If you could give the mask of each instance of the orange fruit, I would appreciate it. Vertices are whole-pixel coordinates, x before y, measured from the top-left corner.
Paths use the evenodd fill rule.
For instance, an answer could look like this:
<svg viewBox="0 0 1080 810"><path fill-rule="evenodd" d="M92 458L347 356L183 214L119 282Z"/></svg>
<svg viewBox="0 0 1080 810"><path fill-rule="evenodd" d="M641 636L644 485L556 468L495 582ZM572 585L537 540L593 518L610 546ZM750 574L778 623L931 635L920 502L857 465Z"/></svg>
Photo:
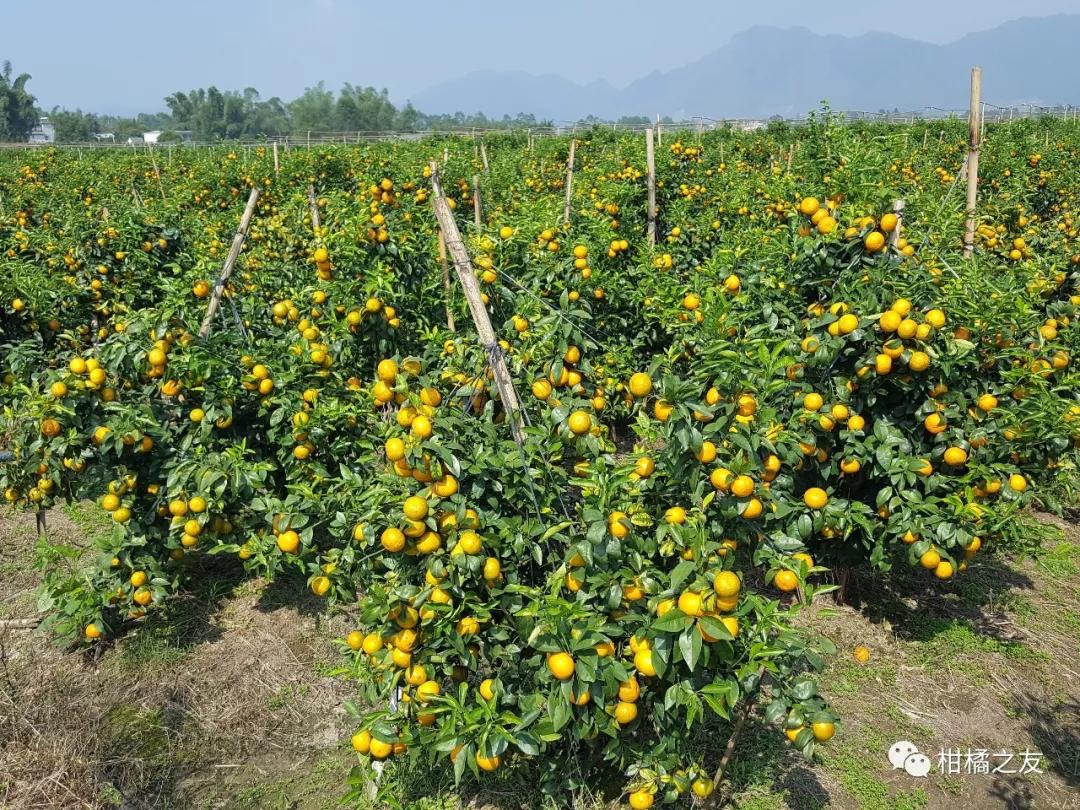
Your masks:
<svg viewBox="0 0 1080 810"><path fill-rule="evenodd" d="M428 503L423 497L413 495L407 498L403 505L403 511L406 517L413 521L422 521L428 516Z"/></svg>
<svg viewBox="0 0 1080 810"><path fill-rule="evenodd" d="M575 671L576 665L574 659L569 653L563 652L548 655L547 662L548 669L554 677L560 680L567 680L573 676Z"/></svg>
<svg viewBox="0 0 1080 810"><path fill-rule="evenodd" d="M816 722L811 725L811 729L815 739L818 743L827 741L833 737L835 733L835 725L831 722Z"/></svg>
<svg viewBox="0 0 1080 810"><path fill-rule="evenodd" d="M715 593L722 599L730 599L737 596L740 592L741 588L741 581L736 573L729 571L721 571L714 576L713 585Z"/></svg>
<svg viewBox="0 0 1080 810"><path fill-rule="evenodd" d="M625 702L621 701L616 704L614 712L614 716L617 722L621 725L625 725L636 719L638 712L637 704L633 702Z"/></svg>
<svg viewBox="0 0 1080 810"><path fill-rule="evenodd" d="M742 498L748 497L754 493L755 485L753 479L746 475L738 475L731 483L730 488L732 495Z"/></svg>
<svg viewBox="0 0 1080 810"><path fill-rule="evenodd" d="M394 527L389 527L383 531L380 537L380 542L384 549L393 553L399 552L403 550L405 546L405 537L401 530Z"/></svg>
<svg viewBox="0 0 1080 810"><path fill-rule="evenodd" d="M787 569L782 569L776 573L773 582L778 589L783 592L791 592L798 586L798 577L794 572Z"/></svg>
<svg viewBox="0 0 1080 810"><path fill-rule="evenodd" d="M647 374L643 372L638 372L631 376L628 384L628 388L630 392L634 397L639 398L645 397L652 391L653 385L651 377Z"/></svg>
<svg viewBox="0 0 1080 810"><path fill-rule="evenodd" d="M567 424L571 432L576 435L582 435L590 431L592 427L592 420L589 414L583 411L574 411L568 416Z"/></svg>

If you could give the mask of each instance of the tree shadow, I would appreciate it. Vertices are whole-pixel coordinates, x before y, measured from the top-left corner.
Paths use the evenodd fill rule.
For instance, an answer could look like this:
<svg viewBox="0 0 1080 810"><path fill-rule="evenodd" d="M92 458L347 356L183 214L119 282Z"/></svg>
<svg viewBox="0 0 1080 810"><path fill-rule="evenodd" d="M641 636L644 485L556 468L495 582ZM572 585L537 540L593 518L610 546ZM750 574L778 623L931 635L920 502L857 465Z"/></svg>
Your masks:
<svg viewBox="0 0 1080 810"><path fill-rule="evenodd" d="M1004 611L1017 591L1034 589L1034 583L1026 574L1010 566L1006 560L987 556L963 574L947 582L940 582L922 570L897 566L886 576L864 569L854 569L846 595L848 605L861 612L871 623L889 622L897 636L910 641L926 642L962 623L977 634L1006 644L1017 643L1023 638Z"/></svg>
<svg viewBox="0 0 1080 810"><path fill-rule="evenodd" d="M106 711L95 725L101 777L108 790L122 800L121 807L137 810L166 807L174 808L186 805L177 791L182 779L205 764L208 752L188 739L192 692L190 687L175 685L151 707L143 708L134 704L119 704Z"/></svg>
<svg viewBox="0 0 1080 810"><path fill-rule="evenodd" d="M280 576L269 582L260 590L256 608L263 612L272 612L284 608L292 608L302 616L318 618L328 613L327 600L314 594L303 579L290 576Z"/></svg>
<svg viewBox="0 0 1080 810"><path fill-rule="evenodd" d="M1023 713L1030 734L1042 756L1041 769L1050 768L1071 787L1080 787L1080 700L1048 701L1045 696L1028 694L1016 697L1015 709Z"/></svg>
<svg viewBox="0 0 1080 810"><path fill-rule="evenodd" d="M1032 786L1023 777L996 775L988 794L1002 803L1006 810L1033 810L1037 807Z"/></svg>
<svg viewBox="0 0 1080 810"><path fill-rule="evenodd" d="M796 810L806 810L827 806L830 802L829 794L819 780L812 763L791 745L777 727L767 725L759 717L750 717L736 745L729 767L727 784L722 787L729 801L741 795L763 790L784 794L784 803ZM728 737L725 733L720 739L725 743Z"/></svg>
<svg viewBox="0 0 1080 810"><path fill-rule="evenodd" d="M199 554L186 557L184 571L186 587L171 596L156 610L151 611L140 625L136 625L137 632L126 644L125 655L138 655L142 652L151 654L158 649L173 649L177 651L186 651L202 644L218 640L222 635L215 619L232 593L248 576L238 561L229 557Z"/></svg>

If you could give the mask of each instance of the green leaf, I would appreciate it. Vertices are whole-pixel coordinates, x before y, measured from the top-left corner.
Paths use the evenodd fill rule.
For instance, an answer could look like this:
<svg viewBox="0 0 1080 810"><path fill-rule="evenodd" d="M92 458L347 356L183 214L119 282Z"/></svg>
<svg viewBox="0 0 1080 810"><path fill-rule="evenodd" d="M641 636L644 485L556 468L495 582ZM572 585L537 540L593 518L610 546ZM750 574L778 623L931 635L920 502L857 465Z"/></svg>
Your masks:
<svg viewBox="0 0 1080 810"><path fill-rule="evenodd" d="M679 608L672 608L666 613L652 624L652 630L659 632L669 632L674 633L681 632L694 624L694 618L684 613Z"/></svg>

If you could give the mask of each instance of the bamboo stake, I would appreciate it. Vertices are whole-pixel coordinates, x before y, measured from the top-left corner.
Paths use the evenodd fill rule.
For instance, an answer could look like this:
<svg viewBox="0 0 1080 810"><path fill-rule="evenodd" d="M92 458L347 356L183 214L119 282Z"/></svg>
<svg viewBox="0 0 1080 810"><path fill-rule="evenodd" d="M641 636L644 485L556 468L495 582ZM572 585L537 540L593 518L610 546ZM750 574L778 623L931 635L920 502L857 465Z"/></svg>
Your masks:
<svg viewBox="0 0 1080 810"><path fill-rule="evenodd" d="M433 203L435 215L442 231L446 236L446 245L453 260L458 277L463 289L481 344L486 350L503 406L506 411L514 438L520 447L524 442L522 419L518 398L507 368L502 350L498 343L476 279L474 270L452 212L442 192L436 165L432 162Z"/></svg>
<svg viewBox="0 0 1080 810"><path fill-rule="evenodd" d="M893 211L897 218L897 224L890 236L890 244L893 249L896 249L901 233L903 221L903 214L905 206L905 200L899 199L894 202Z"/></svg>
<svg viewBox="0 0 1080 810"><path fill-rule="evenodd" d="M976 222L975 214L977 195L979 153L981 142L980 112L981 108L981 68L977 66L972 69L969 112L969 149L966 166L967 170L966 220L963 256L969 258L973 251Z"/></svg>
<svg viewBox="0 0 1080 810"><path fill-rule="evenodd" d="M276 141L272 145L274 168L275 174L280 174L280 165L279 160L278 145Z"/></svg>
<svg viewBox="0 0 1080 810"><path fill-rule="evenodd" d="M662 134L661 119L659 114L656 114L656 126L657 146L662 147Z"/></svg>
<svg viewBox="0 0 1080 810"><path fill-rule="evenodd" d="M565 225L569 225L570 221L572 202L574 168L576 145L576 139L571 139L567 164L567 171L565 185L565 194L564 213L563 220Z"/></svg>
<svg viewBox="0 0 1080 810"><path fill-rule="evenodd" d="M761 688L761 680L766 672L763 664L757 672L758 683L755 689L743 697L744 705L726 745L720 762L712 780L713 790L710 796L704 802L704 807L711 807L716 806L720 799L720 793L718 789L722 784L735 749L736 744L747 721L755 707L758 694Z"/></svg>
<svg viewBox="0 0 1080 810"><path fill-rule="evenodd" d="M213 320L220 305L221 298L235 263L246 239L247 231L254 213L259 196L259 188L253 187L251 192L237 231L217 282L213 290L207 311L199 332L199 338L204 339L210 332Z"/></svg>
<svg viewBox="0 0 1080 810"><path fill-rule="evenodd" d="M321 220L313 184L309 184L307 188L307 195L313 231L316 241L320 240Z"/></svg>
<svg viewBox="0 0 1080 810"><path fill-rule="evenodd" d="M34 629L41 623L41 619L37 618L30 618L26 619L12 619L0 620L0 629Z"/></svg>
<svg viewBox="0 0 1080 810"><path fill-rule="evenodd" d="M480 175L474 175L473 182L474 223L477 230L481 230L482 218L482 206L480 192Z"/></svg>
<svg viewBox="0 0 1080 810"><path fill-rule="evenodd" d="M166 196L159 169L156 160L152 146L147 145L155 175L158 184L161 197L163 202L167 202Z"/></svg>
<svg viewBox="0 0 1080 810"><path fill-rule="evenodd" d="M442 274L442 279L445 295L445 309L448 329L451 331L456 331L455 322L451 305L451 300L452 292L450 282L445 237L440 227L438 234L438 242L439 256Z"/></svg>
<svg viewBox="0 0 1080 810"><path fill-rule="evenodd" d="M484 172L485 174L489 173L489 164L488 157L485 143L481 138L480 145L480 151Z"/></svg>
<svg viewBox="0 0 1080 810"><path fill-rule="evenodd" d="M648 228L648 239L650 245L655 245L657 236L656 227L656 195L655 172L654 137L653 128L646 128L646 150L647 172L648 201L647 206Z"/></svg>

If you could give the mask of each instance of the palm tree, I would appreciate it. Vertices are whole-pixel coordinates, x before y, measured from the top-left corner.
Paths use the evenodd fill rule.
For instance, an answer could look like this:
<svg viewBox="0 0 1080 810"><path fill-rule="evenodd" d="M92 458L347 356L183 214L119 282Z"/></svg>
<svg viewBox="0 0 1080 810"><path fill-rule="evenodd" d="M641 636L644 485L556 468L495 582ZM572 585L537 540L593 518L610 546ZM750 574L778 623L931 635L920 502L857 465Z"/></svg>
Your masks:
<svg viewBox="0 0 1080 810"><path fill-rule="evenodd" d="M37 122L38 115L35 105L36 99L26 90L26 86L31 78L30 74L23 73L12 79L13 69L10 61L5 60L0 71L0 141L26 141L31 131Z"/></svg>

